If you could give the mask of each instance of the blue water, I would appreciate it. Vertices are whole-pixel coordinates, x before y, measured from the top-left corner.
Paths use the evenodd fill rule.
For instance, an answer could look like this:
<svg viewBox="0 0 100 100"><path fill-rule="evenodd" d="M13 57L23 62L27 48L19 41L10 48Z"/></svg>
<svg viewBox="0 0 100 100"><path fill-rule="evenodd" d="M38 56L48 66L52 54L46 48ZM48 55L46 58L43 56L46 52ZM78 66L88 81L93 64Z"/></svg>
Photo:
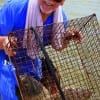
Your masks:
<svg viewBox="0 0 100 100"><path fill-rule="evenodd" d="M91 14L94 13L96 14L99 21L100 23L100 0L66 0L65 4L64 5L64 9L68 15L69 20L70 19L77 18L82 16L86 16Z"/></svg>
<svg viewBox="0 0 100 100"><path fill-rule="evenodd" d="M99 21L100 23L100 0L65 0L65 3L63 7L65 11L68 16L69 19L78 18L84 16L91 15L89 14L95 13L96 14ZM4 5L2 4L7 0L0 0L0 5Z"/></svg>

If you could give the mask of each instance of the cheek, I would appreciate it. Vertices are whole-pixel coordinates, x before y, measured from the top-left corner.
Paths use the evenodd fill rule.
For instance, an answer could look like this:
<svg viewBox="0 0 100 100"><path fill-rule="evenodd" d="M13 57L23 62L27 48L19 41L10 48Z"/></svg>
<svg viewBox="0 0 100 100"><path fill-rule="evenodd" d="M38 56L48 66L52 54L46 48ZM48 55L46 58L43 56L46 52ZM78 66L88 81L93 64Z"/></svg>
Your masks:
<svg viewBox="0 0 100 100"><path fill-rule="evenodd" d="M43 0L38 0L39 2L39 6L43 5L43 3L44 5Z"/></svg>
<svg viewBox="0 0 100 100"><path fill-rule="evenodd" d="M55 10L60 6L56 4L51 8L54 10Z"/></svg>

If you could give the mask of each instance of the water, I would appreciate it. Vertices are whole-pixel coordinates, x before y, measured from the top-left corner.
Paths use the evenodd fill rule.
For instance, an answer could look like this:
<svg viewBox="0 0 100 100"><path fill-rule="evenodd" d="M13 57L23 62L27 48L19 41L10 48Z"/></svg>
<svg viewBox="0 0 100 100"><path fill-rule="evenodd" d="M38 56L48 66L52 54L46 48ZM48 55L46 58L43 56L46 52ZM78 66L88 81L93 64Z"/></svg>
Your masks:
<svg viewBox="0 0 100 100"><path fill-rule="evenodd" d="M0 6L2 6L6 0L0 0Z"/></svg>
<svg viewBox="0 0 100 100"><path fill-rule="evenodd" d="M69 19L78 18L80 17L89 15L93 13L96 13L97 17L100 23L100 0L66 0L64 6L63 5L64 10L68 16ZM0 5L4 5L2 4L7 0L0 0Z"/></svg>
<svg viewBox="0 0 100 100"><path fill-rule="evenodd" d="M66 0L64 7L64 9L68 15L68 17L69 19L78 18L78 17L90 15L90 14L95 13L100 23L100 0Z"/></svg>

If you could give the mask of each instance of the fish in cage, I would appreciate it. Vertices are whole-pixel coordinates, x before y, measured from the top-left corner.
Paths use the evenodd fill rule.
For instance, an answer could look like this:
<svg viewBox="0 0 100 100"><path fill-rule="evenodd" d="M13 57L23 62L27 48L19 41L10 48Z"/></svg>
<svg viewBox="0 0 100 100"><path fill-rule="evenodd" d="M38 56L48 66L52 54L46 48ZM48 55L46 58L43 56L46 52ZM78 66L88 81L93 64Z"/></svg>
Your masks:
<svg viewBox="0 0 100 100"><path fill-rule="evenodd" d="M13 32L9 33L8 40L9 38L9 42L7 46L8 49L11 49L17 53L13 56L8 58L10 59L10 60L14 65L16 69L16 76L15 74L18 84L18 88L17 92L19 92L19 98L23 100L100 100L100 28L95 14L92 14L92 15L74 19L67 22L58 23L54 23L49 25L36 27L32 27L28 29L24 30L20 30ZM74 40L72 36L67 36L67 34L66 34L69 30L70 29L76 29L83 34L83 39L81 44L77 44ZM66 43L70 40L72 40L68 44ZM75 38L75 39L78 37L76 33ZM73 31L77 32L76 30Z"/></svg>

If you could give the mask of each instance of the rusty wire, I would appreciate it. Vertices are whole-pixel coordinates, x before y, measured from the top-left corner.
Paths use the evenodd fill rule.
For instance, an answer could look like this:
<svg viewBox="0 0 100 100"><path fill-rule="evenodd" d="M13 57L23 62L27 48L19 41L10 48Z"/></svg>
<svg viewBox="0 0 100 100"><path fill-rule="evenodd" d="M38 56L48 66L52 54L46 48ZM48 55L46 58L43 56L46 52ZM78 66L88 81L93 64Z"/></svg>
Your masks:
<svg viewBox="0 0 100 100"><path fill-rule="evenodd" d="M83 40L81 44L78 44L72 40L66 48L59 52L60 51L55 51L50 44L51 44L51 42L50 37L52 37L52 35L50 36L44 36L46 41L48 41L49 45L44 44L47 52L55 67L54 69L56 69L55 73L59 76L58 81L60 81L60 86L63 92L66 99L67 100L99 100L100 98L100 28L95 14L88 16L71 20L67 22L67 26L63 26L66 25L66 22L60 23L51 24L46 26L41 27L37 27L35 28L38 34L42 34L42 30L44 30L44 33L52 33L52 26L53 26L55 30L54 31L59 33L63 33L67 31L70 28L74 28L82 32L83 34ZM26 66L31 66L31 64L34 68L34 64L32 63L32 59L31 59L25 55L26 51L27 48L23 48L22 46L23 40L23 35L20 35L28 31L30 29L25 29L27 30L17 30L19 31L9 33L9 37L10 43L11 45L15 44L11 42L12 37L16 37L17 38L17 42L15 47L12 48L16 51L18 50L19 52L22 56L18 56L18 55L12 57L12 61L14 64L16 68L16 73L19 84L19 87L23 97L24 97L25 100L35 100L36 97L36 100L61 100L58 89L55 95L51 95L51 92L50 94L53 85L55 85L55 84L54 80L50 76L50 69L46 68L47 66L46 62L44 60L44 65L43 65L45 70L43 70L43 79L38 81L43 84L43 90L41 95L37 97L36 96L30 97L27 94L27 89L26 91L21 78L21 77L25 75L27 73L21 74L22 71L23 73L23 68L26 69L26 67L21 66L22 63L26 63ZM45 59L45 56L41 50L39 56L41 59ZM42 37L40 35L39 39L43 41ZM41 49L38 43L37 46ZM64 29L64 27L67 27L67 29Z"/></svg>

